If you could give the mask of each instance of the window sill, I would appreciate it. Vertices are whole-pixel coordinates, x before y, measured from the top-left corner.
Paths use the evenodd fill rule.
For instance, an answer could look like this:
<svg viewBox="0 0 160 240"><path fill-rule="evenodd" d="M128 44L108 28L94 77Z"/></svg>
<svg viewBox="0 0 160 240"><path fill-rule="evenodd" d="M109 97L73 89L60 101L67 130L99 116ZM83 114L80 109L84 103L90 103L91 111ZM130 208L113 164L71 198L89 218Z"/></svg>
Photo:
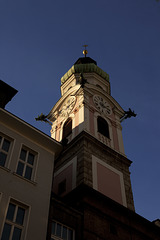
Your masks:
<svg viewBox="0 0 160 240"><path fill-rule="evenodd" d="M98 132L98 139L104 144L110 147L111 147L111 139L110 139Z"/></svg>
<svg viewBox="0 0 160 240"><path fill-rule="evenodd" d="M13 174L14 176L15 174L15 176L20 178L21 179L30 183L36 186L37 184L37 183L33 181L23 177L23 176L18 175L15 171Z"/></svg>
<svg viewBox="0 0 160 240"><path fill-rule="evenodd" d="M3 169L4 171L11 172L11 170L6 167L0 166L0 169Z"/></svg>

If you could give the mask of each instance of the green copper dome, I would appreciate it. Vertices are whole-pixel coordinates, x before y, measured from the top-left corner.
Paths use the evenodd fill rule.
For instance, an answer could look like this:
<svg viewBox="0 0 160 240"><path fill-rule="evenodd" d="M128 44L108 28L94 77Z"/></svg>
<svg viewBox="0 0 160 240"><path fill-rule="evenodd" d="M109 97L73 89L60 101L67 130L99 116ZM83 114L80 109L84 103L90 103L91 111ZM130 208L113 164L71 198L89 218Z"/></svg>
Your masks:
<svg viewBox="0 0 160 240"><path fill-rule="evenodd" d="M88 57L82 57L84 58L79 58L75 63L61 79L61 84L63 84L72 74L77 73L89 73L94 72L98 74L100 76L108 81L109 81L109 75L100 68L97 65L96 61L95 61L92 59Z"/></svg>

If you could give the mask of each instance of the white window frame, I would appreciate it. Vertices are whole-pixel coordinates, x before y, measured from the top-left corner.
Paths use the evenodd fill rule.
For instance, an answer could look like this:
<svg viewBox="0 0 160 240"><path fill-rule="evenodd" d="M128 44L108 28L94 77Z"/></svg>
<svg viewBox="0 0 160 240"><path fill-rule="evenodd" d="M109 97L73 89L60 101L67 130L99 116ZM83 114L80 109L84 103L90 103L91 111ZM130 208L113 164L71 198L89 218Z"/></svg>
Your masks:
<svg viewBox="0 0 160 240"><path fill-rule="evenodd" d="M51 232L51 240L63 240L62 236L63 228L65 227L67 230L67 239L65 240L70 240L68 237L68 232L69 230L72 231L73 235L72 236L72 240L76 239L75 238L75 233L74 229L71 228L61 223L54 220L52 220L52 224L54 221L55 225L55 234L52 234ZM57 236L56 233L57 226L58 224L61 225L61 237Z"/></svg>
<svg viewBox="0 0 160 240"><path fill-rule="evenodd" d="M16 227L21 230L21 235L20 240L24 240L25 239L26 231L28 223L29 210L29 206L25 205L25 204L20 202L16 200L11 198L8 204L8 206L6 212L5 220L3 226L1 237L2 237L4 228L5 226L5 224L11 225L11 229L9 237L9 240L12 240L13 235L15 227ZM24 209L25 213L24 214L23 223L22 225L18 223L16 223L16 219L18 210L19 207L23 209ZM10 204L14 204L15 205L15 209L13 217L13 220L11 220L7 219L7 215L9 207Z"/></svg>
<svg viewBox="0 0 160 240"><path fill-rule="evenodd" d="M37 163L38 153L33 150L25 145L23 144L22 144L19 152L17 164L15 174L24 179L28 181L33 181L34 183L35 179L36 169ZM25 177L26 169L27 165L28 166L31 168L32 168L31 178L29 179ZM24 164L23 172L21 176L18 172L17 174L17 171L19 162L22 162L20 163ZM29 153L33 154L34 156L34 161L33 165L28 163L27 161ZM22 149L26 151L27 152L26 156L25 161L21 159L20 158L21 153Z"/></svg>
<svg viewBox="0 0 160 240"><path fill-rule="evenodd" d="M0 165L1 168L8 168L9 166L10 159L13 148L13 144L14 140L8 136L4 134L1 132L0 133L0 137L2 137L2 139L0 143L0 152L1 152L7 155L6 160L4 166L2 166ZM5 150L2 149L2 148L4 141L4 139L8 140L10 143L9 149L7 153Z"/></svg>

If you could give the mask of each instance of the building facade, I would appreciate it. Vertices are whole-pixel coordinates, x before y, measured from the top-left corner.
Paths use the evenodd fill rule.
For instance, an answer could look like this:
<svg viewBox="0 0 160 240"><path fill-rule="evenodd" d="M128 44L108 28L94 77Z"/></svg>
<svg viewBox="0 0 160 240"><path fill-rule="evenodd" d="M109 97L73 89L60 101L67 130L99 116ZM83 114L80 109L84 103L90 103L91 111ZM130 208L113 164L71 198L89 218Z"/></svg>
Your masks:
<svg viewBox="0 0 160 240"><path fill-rule="evenodd" d="M51 192L53 169L54 171L54 161L55 157L61 150L61 144L51 138L30 125L7 111L3 108L0 108L0 220L0 240L19 240L21 239L26 240L39 239L43 240L46 239ZM4 107L6 103L2 105Z"/></svg>

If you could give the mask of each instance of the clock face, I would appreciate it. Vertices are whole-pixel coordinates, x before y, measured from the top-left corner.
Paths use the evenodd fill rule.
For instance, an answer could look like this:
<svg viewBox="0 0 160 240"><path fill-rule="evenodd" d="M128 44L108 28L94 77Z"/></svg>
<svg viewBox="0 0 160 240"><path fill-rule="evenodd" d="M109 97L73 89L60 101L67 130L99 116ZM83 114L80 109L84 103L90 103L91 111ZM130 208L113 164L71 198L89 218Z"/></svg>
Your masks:
<svg viewBox="0 0 160 240"><path fill-rule="evenodd" d="M105 100L105 99L98 95L94 95L93 97L93 101L95 105L95 106L100 112L105 114L106 115L111 115L112 111L110 106Z"/></svg>
<svg viewBox="0 0 160 240"><path fill-rule="evenodd" d="M72 97L66 99L59 111L59 115L63 117L67 117L72 110L75 105L76 99L73 95Z"/></svg>

